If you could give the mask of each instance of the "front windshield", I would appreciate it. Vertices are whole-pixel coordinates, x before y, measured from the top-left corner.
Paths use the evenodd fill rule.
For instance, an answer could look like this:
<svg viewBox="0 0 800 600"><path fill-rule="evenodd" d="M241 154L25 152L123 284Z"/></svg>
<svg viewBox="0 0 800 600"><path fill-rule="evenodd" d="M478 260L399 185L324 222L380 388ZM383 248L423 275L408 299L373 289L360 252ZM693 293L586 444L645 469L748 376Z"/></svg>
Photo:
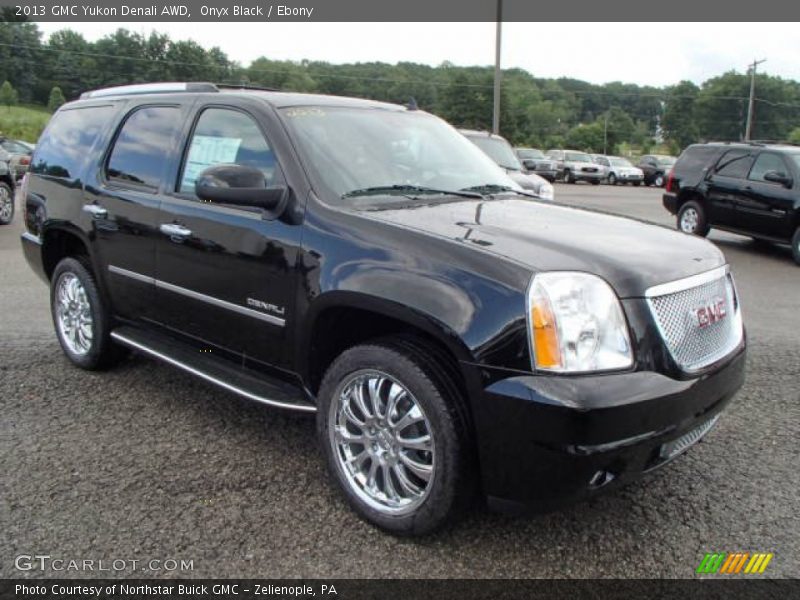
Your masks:
<svg viewBox="0 0 800 600"><path fill-rule="evenodd" d="M482 136L469 136L468 139L478 147L498 165L504 168L512 170L522 170L522 167L510 144L503 139L494 137Z"/></svg>
<svg viewBox="0 0 800 600"><path fill-rule="evenodd" d="M583 162L590 163L592 162L591 158L588 154L577 152L566 152L565 155L565 160L573 162Z"/></svg>
<svg viewBox="0 0 800 600"><path fill-rule="evenodd" d="M475 186L491 185L520 189L517 185L483 153L443 120L421 111L400 111L369 108L335 107L289 107L281 111L298 145L305 162L319 181L338 197L360 190L397 186L414 186L447 190L458 190Z"/></svg>
<svg viewBox="0 0 800 600"><path fill-rule="evenodd" d="M627 159L621 158L612 158L609 159L612 166L623 167L632 167L633 165Z"/></svg>
<svg viewBox="0 0 800 600"><path fill-rule="evenodd" d="M545 158L544 153L540 150L524 148L517 149L518 156L522 159L541 159Z"/></svg>

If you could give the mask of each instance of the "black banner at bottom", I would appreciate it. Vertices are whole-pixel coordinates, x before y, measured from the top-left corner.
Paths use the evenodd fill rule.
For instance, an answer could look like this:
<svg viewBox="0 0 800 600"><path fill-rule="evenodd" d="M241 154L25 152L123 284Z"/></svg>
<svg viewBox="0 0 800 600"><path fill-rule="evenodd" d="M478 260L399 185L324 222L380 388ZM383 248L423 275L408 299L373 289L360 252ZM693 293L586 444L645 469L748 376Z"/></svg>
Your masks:
<svg viewBox="0 0 800 600"><path fill-rule="evenodd" d="M591 600L653 599L700 600L728 600L742 598L766 599L800 597L800 580L725 579L715 577L692 580L393 580L322 580L189 580L153 580L137 579L115 580L63 579L58 580L36 579L0 580L0 600L249 600L282 599L380 600L397 598L419 600L478 599Z"/></svg>

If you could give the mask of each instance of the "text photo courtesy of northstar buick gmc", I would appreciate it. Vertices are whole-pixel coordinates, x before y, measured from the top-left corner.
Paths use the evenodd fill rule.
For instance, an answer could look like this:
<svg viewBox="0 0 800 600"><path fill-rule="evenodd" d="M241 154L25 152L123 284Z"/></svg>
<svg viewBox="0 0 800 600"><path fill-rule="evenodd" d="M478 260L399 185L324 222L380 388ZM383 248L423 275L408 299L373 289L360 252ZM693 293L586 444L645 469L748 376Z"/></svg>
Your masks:
<svg viewBox="0 0 800 600"><path fill-rule="evenodd" d="M547 510L608 490L670 462L712 429L744 381L745 339L736 287L722 252L704 239L632 220L561 206L532 197L469 140L439 118L412 107L341 97L235 89L201 83L99 89L61 107L47 125L24 181L24 255L49 288L55 334L67 359L82 369L110 368L134 350L267 406L315 414L318 439L333 482L360 517L389 532L420 536L454 520L480 498L499 511Z"/></svg>

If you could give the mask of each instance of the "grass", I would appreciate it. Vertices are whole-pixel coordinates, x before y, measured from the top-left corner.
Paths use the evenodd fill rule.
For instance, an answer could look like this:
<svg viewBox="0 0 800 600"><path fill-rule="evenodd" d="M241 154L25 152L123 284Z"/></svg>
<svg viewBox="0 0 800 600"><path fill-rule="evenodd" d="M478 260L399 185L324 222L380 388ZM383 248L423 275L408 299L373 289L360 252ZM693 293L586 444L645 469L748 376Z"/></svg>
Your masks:
<svg viewBox="0 0 800 600"><path fill-rule="evenodd" d="M44 107L29 105L27 106L0 106L0 134L13 139L18 139L33 143L37 141L51 115Z"/></svg>

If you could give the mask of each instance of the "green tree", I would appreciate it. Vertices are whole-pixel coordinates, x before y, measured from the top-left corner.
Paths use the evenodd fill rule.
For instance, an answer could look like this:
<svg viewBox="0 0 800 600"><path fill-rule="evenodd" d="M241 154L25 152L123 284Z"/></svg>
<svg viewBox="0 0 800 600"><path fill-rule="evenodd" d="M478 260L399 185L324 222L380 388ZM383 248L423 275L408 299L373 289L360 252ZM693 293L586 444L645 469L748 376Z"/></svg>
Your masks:
<svg viewBox="0 0 800 600"><path fill-rule="evenodd" d="M573 149L594 153L601 153L603 149L604 134L603 129L603 123L598 120L590 124L580 124L574 127L567 133L566 140L566 145Z"/></svg>
<svg viewBox="0 0 800 600"><path fill-rule="evenodd" d="M690 144L698 141L700 136L697 122L695 106L700 90L695 84L689 81L682 81L676 85L668 88L661 125L666 140L675 144L680 148L684 148Z"/></svg>
<svg viewBox="0 0 800 600"><path fill-rule="evenodd" d="M17 104L18 100L18 94L17 92L8 80L5 80L0 88L0 104L4 105L10 109L10 107Z"/></svg>
<svg viewBox="0 0 800 600"><path fill-rule="evenodd" d="M61 105L65 103L65 98L59 86L54 86L51 90L48 101L47 107L51 112L55 112Z"/></svg>
<svg viewBox="0 0 800 600"><path fill-rule="evenodd" d="M787 138L787 141L793 144L800 144L800 127L797 127L790 132Z"/></svg>

